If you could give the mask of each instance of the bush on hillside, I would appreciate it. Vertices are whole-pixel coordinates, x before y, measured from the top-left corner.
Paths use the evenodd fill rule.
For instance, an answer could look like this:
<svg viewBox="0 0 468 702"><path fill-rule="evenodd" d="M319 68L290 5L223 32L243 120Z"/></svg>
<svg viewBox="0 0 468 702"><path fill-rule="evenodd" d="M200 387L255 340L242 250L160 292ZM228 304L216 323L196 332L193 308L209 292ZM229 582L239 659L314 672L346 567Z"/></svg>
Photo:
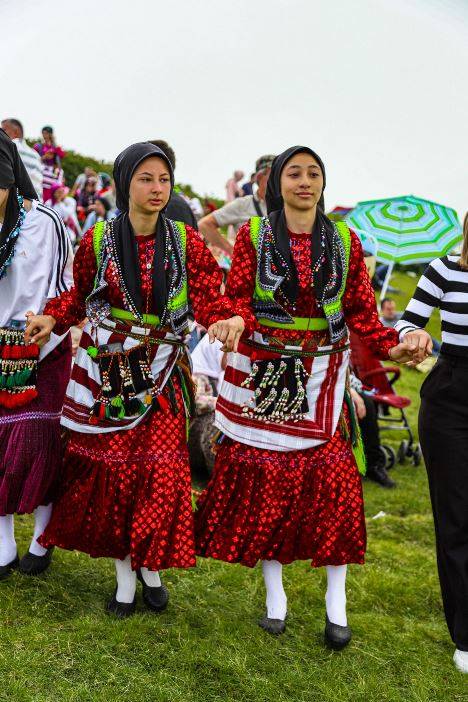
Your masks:
<svg viewBox="0 0 468 702"><path fill-rule="evenodd" d="M67 150L66 155L62 162L62 166L65 174L65 179L68 186L71 187L74 183L78 175L84 171L84 167L87 166L92 168L97 172L104 172L112 175L113 164L98 160L94 158L82 155L72 150Z"/></svg>
<svg viewBox="0 0 468 702"><path fill-rule="evenodd" d="M113 164L87 156L81 154L67 148L66 155L62 162L65 177L65 181L68 186L72 187L78 175L83 173L85 166L91 167L97 172L105 172L112 176ZM207 199L216 204L217 209L224 204L223 200L213 196L205 195L203 196L193 190L191 186L187 184L177 184L180 190L186 195L191 198L195 197L199 198L202 202ZM27 139L28 144L32 147L41 139Z"/></svg>

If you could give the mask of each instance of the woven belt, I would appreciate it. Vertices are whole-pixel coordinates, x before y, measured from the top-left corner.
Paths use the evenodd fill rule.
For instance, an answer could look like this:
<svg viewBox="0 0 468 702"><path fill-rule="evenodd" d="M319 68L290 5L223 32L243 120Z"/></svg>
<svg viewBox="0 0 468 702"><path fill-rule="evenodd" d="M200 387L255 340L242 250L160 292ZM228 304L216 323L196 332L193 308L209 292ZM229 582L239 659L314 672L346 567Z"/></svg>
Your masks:
<svg viewBox="0 0 468 702"><path fill-rule="evenodd" d="M143 324L156 327L160 325L160 319L157 315L149 314L141 314L142 321L137 318L130 312L119 308L111 307L111 311L112 317L118 320L122 321L129 322L136 326Z"/></svg>
<svg viewBox="0 0 468 702"><path fill-rule="evenodd" d="M311 318L293 317L293 323L281 323L262 317L257 318L258 323L263 326L281 329L305 331L309 331L328 330L328 321L324 318Z"/></svg>
<svg viewBox="0 0 468 702"><path fill-rule="evenodd" d="M256 342L250 339L243 341L243 343L254 348L265 351L276 353L281 355L305 357L318 357L328 355L332 355L346 351L350 348L350 344L348 342L342 346L325 351L306 351L301 348L299 349L292 349L264 344Z"/></svg>

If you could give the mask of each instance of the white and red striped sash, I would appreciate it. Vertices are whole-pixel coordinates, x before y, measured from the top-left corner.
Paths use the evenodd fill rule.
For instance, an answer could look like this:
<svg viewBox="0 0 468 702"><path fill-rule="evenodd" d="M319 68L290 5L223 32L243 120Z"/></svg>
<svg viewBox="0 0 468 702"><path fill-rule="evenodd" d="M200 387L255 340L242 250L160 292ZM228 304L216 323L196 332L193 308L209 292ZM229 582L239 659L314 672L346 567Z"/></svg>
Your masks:
<svg viewBox="0 0 468 702"><path fill-rule="evenodd" d="M250 375L252 347L241 341L237 354L230 352L224 379L216 405L216 413L215 424L224 434L235 440L246 444L277 451L299 450L315 446L330 440L335 432L342 409L349 358L349 349L336 352L336 347L343 346L343 341L333 346L318 347L315 351L321 355L302 360L309 374L306 388L309 410L302 420L296 421L287 421L280 424L249 417L242 411L244 406L253 396L255 390L241 387L242 382ZM257 343L264 344L262 335L256 331L251 338ZM286 347L297 351L297 346Z"/></svg>
<svg viewBox="0 0 468 702"><path fill-rule="evenodd" d="M146 412L138 417L118 420L100 419L98 424L89 423L91 409L101 389L101 379L98 365L87 353L87 347L121 342L124 351L141 343L124 332L126 328L107 318L104 323L108 329L100 327L96 329L88 322L84 328L66 393L61 422L63 426L81 433L103 433L134 428L146 416ZM158 387L163 388L168 379L181 352L180 347L167 343L156 344L156 353L151 364L151 371ZM133 326L126 329L132 334L143 336L148 335L148 329ZM164 338L174 341L182 339L167 332Z"/></svg>

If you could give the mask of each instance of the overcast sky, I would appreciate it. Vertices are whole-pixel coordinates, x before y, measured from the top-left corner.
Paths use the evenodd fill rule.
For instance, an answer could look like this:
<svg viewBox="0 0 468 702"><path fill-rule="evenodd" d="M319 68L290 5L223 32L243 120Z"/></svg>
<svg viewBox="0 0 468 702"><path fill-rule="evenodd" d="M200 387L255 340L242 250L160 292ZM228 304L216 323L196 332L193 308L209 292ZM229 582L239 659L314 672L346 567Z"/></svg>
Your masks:
<svg viewBox="0 0 468 702"><path fill-rule="evenodd" d="M42 126L51 123L62 146L112 161L120 150L132 142L154 138L168 139L178 155L177 180L190 183L198 192L224 195L224 183L236 167L250 173L256 158L263 153L274 153L298 142L313 147L322 157L327 168L327 207L390 195L412 193L456 207L461 217L468 208L468 40L468 0L163 0L0 0L0 40L1 115L21 118L29 135L38 135Z"/></svg>

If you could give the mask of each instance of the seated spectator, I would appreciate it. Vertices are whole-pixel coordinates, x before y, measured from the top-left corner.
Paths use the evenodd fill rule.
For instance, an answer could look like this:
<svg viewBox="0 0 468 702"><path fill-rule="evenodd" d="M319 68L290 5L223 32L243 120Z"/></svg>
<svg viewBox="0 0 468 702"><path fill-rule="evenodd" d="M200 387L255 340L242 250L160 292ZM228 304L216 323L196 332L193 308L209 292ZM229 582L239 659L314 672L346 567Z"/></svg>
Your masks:
<svg viewBox="0 0 468 702"><path fill-rule="evenodd" d="M100 172L99 175L100 183L100 187L98 190L98 198L104 198L108 202L109 206L109 211L113 213L116 209L116 200L115 187L112 179L109 174L104 172Z"/></svg>
<svg viewBox="0 0 468 702"><path fill-rule="evenodd" d="M84 171L77 176L73 185L70 192L70 196L75 197L84 187L87 180L92 177L97 177L97 173L93 168L89 166L85 166Z"/></svg>
<svg viewBox="0 0 468 702"><path fill-rule="evenodd" d="M113 218L113 215L108 201L103 197L98 197L94 203L94 208L88 215L85 221L83 228L83 232L86 232L90 228L100 221L107 221Z"/></svg>
<svg viewBox="0 0 468 702"><path fill-rule="evenodd" d="M260 156L256 163L256 173L257 193L238 198L200 219L198 226L200 232L208 243L221 249L232 257L233 247L232 243L225 238L220 231L220 227L231 226L237 228L254 216L266 216L265 196L267 183L274 157L273 155Z"/></svg>
<svg viewBox="0 0 468 702"><path fill-rule="evenodd" d="M382 299L380 305L381 309L380 320L384 326L393 328L400 319L403 313L397 311L396 304L392 298L387 297Z"/></svg>
<svg viewBox="0 0 468 702"><path fill-rule="evenodd" d="M351 374L351 394L360 426L366 459L367 467L366 477L385 488L392 488L396 487L396 483L389 477L385 465L385 458L384 454L380 449L380 436L378 422L377 406L371 395L366 393L360 380Z"/></svg>
<svg viewBox="0 0 468 702"><path fill-rule="evenodd" d="M193 378L196 384L196 415L191 424L188 445L191 469L199 475L204 474L210 475L213 469L215 456L213 449L213 442L218 432L214 424L214 415L216 399L220 385L223 379L226 365L226 356L221 349L222 343L217 341L210 345L208 336L206 333L191 354L193 367Z"/></svg>
<svg viewBox="0 0 468 702"><path fill-rule="evenodd" d="M213 389L214 396L218 395L219 389L224 378L223 359L222 343L218 341L210 344L208 335L205 334L191 353L192 365L192 372L195 378L200 375L207 377L209 382Z"/></svg>
<svg viewBox="0 0 468 702"><path fill-rule="evenodd" d="M55 184L51 189L51 198L45 204L55 210L61 217L65 225L71 241L73 245L81 238L81 228L77 217L76 208L76 203L75 199L69 196L69 189L64 185Z"/></svg>
<svg viewBox="0 0 468 702"><path fill-rule="evenodd" d="M43 166L41 158L37 152L28 145L24 137L24 132L22 124L19 120L12 118L2 120L1 127L14 142L16 145L20 156L30 177L32 183L37 194L38 199L42 202L43 196Z"/></svg>
<svg viewBox="0 0 468 702"><path fill-rule="evenodd" d="M396 323L402 318L402 312L397 312L396 303L392 298L386 297L381 302L381 311L380 320L385 327L395 327ZM434 338L432 338L433 348L432 355L438 355L440 351L441 342Z"/></svg>
<svg viewBox="0 0 468 702"><path fill-rule="evenodd" d="M79 221L83 224L85 221L87 216L94 211L94 204L97 197L97 188L98 184L97 177L92 176L86 180L84 187L81 189L77 199L77 210Z"/></svg>

